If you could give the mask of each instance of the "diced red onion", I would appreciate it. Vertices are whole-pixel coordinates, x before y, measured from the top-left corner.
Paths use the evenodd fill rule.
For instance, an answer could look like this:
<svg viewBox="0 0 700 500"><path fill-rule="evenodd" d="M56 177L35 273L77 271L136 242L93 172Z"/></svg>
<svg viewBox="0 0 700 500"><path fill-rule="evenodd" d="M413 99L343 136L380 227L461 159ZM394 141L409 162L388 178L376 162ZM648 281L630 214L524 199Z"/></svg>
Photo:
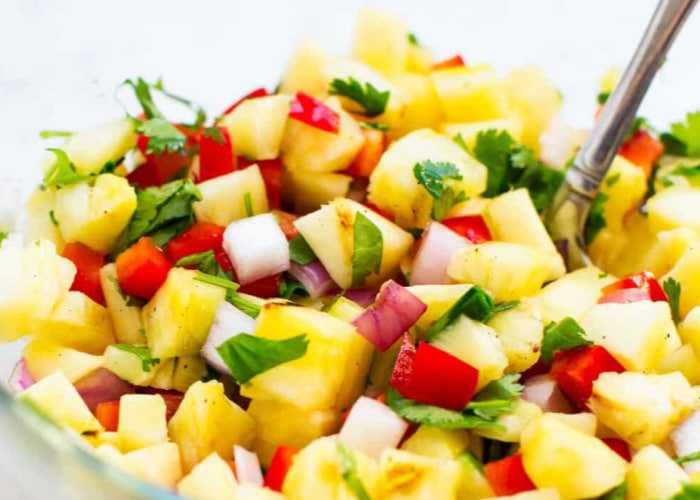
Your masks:
<svg viewBox="0 0 700 500"><path fill-rule="evenodd" d="M377 292L376 289L368 288L358 288L354 289L349 289L345 291L344 296L348 299L353 301L362 307L366 307L372 304L375 300L377 296Z"/></svg>
<svg viewBox="0 0 700 500"><path fill-rule="evenodd" d="M378 461L383 450L397 447L409 426L410 425L384 404L374 399L362 395L355 403L351 409L346 420L339 433L339 441L343 444L357 449L374 459Z"/></svg>
<svg viewBox="0 0 700 500"><path fill-rule="evenodd" d="M524 382L524 388L522 394L523 399L537 405L545 412L568 413L574 413L575 411L571 404L563 394L554 380L548 374L532 376Z"/></svg>
<svg viewBox="0 0 700 500"><path fill-rule="evenodd" d="M427 305L407 289L390 279L382 287L374 304L370 306L358 317L352 322L360 334L377 347L382 352L386 350L405 332L410 328L427 309Z"/></svg>
<svg viewBox="0 0 700 500"><path fill-rule="evenodd" d="M121 379L107 369L99 368L74 383L75 387L89 408L94 412L97 405L102 402L118 400L123 394L130 394L135 392L135 387L131 384Z"/></svg>
<svg viewBox="0 0 700 500"><path fill-rule="evenodd" d="M304 287L311 299L316 299L324 295L336 285L321 262L318 260L304 265L294 262L290 263L289 273L299 281Z"/></svg>
<svg viewBox="0 0 700 500"><path fill-rule="evenodd" d="M209 331L208 336L200 352L203 359L220 373L231 375L230 371L217 351L217 347L230 338L241 333L250 334L254 331L256 324L255 320L226 301L222 301L218 306L213 323Z"/></svg>
<svg viewBox="0 0 700 500"><path fill-rule="evenodd" d="M696 410L675 429L671 433L670 438L677 456L681 456L700 451L700 410ZM685 471L689 474L700 470L700 461L692 461L681 464Z"/></svg>
<svg viewBox="0 0 700 500"><path fill-rule="evenodd" d="M237 278L241 284L247 284L262 278L280 273L289 269L290 259L288 242L274 214L266 213L232 222L225 230L223 238L223 247L235 270Z"/></svg>
<svg viewBox="0 0 700 500"><path fill-rule="evenodd" d="M462 249L473 244L468 240L438 222L431 221L420 239L413 262L410 276L412 284L447 284L451 282L447 270L451 257L455 251Z"/></svg>
<svg viewBox="0 0 700 500"><path fill-rule="evenodd" d="M10 376L8 383L10 388L13 393L18 393L23 391L35 383L33 378L27 367L25 359L21 358L16 364Z"/></svg>
<svg viewBox="0 0 700 500"><path fill-rule="evenodd" d="M236 466L236 474L238 482L248 482L261 487L263 486L263 477L258 457L256 453L249 451L238 445L234 445L234 459Z"/></svg>

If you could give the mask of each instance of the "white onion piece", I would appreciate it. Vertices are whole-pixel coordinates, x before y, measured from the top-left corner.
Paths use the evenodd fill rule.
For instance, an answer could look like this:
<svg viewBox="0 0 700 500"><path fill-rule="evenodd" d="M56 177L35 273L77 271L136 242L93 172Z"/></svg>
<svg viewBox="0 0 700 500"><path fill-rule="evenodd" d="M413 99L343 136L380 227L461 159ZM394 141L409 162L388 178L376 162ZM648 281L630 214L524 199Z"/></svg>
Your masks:
<svg viewBox="0 0 700 500"><path fill-rule="evenodd" d="M372 304L375 300L377 296L377 292L376 289L368 288L357 288L346 290L343 296L348 299L354 302L363 307L366 307Z"/></svg>
<svg viewBox="0 0 700 500"><path fill-rule="evenodd" d="M359 316L351 322L361 334L381 351L385 351L405 332L410 328L427 309L427 305L407 289L390 279L381 288L374 304L370 306Z"/></svg>
<svg viewBox="0 0 700 500"><path fill-rule="evenodd" d="M263 477L258 457L256 453L249 451L238 445L234 445L234 459L236 466L236 474L238 482L248 482L261 487L263 486Z"/></svg>
<svg viewBox="0 0 700 500"><path fill-rule="evenodd" d="M274 214L266 213L235 221L228 225L223 235L223 247L235 270L238 281L244 285L265 277L277 274L288 270L290 265L290 258L288 242Z"/></svg>
<svg viewBox="0 0 700 500"><path fill-rule="evenodd" d="M74 386L92 412L94 412L97 405L102 402L118 400L123 394L130 394L135 392L135 387L131 384L121 379L109 370L103 368L99 368L86 376L75 382Z"/></svg>
<svg viewBox="0 0 700 500"><path fill-rule="evenodd" d="M316 299L324 295L336 286L334 282L321 262L319 260L303 265L296 262L291 262L289 270L289 273L300 282L309 295L311 299Z"/></svg>
<svg viewBox="0 0 700 500"><path fill-rule="evenodd" d="M241 333L250 334L254 331L256 324L255 320L228 302L222 301L219 305L216 312L214 320L210 329L206 340L200 352L201 357L216 370L221 373L226 374L231 374L230 370L224 362L217 350L218 347L227 340Z"/></svg>
<svg viewBox="0 0 700 500"><path fill-rule="evenodd" d="M675 429L671 433L670 438L677 456L681 456L700 451L700 410L696 410ZM693 472L700 471L700 461L692 461L681 464L685 471L689 474Z"/></svg>
<svg viewBox="0 0 700 500"><path fill-rule="evenodd" d="M431 221L428 225L419 242L412 266L411 273L411 284L419 285L424 284L447 284L451 282L446 270L455 251L460 250L473 244L469 240L459 235L439 222Z"/></svg>
<svg viewBox="0 0 700 500"><path fill-rule="evenodd" d="M540 145L540 159L549 166L558 169L563 169L569 159L574 155L576 148L580 146L584 136L583 132L567 124L561 114L557 114L551 121L548 127L539 139Z"/></svg>
<svg viewBox="0 0 700 500"><path fill-rule="evenodd" d="M16 364L9 378L8 383L9 387L13 393L20 393L35 383L34 379L28 369L24 358L21 358Z"/></svg>
<svg viewBox="0 0 700 500"><path fill-rule="evenodd" d="M539 406L544 412L567 413L575 413L575 410L563 394L554 380L547 374L533 376L524 382L524 388L522 394L523 399Z"/></svg>
<svg viewBox="0 0 700 500"><path fill-rule="evenodd" d="M342 444L356 448L375 460L379 460L383 450L397 447L409 426L409 424L395 413L386 405L376 400L362 395L352 407L339 433L339 440Z"/></svg>

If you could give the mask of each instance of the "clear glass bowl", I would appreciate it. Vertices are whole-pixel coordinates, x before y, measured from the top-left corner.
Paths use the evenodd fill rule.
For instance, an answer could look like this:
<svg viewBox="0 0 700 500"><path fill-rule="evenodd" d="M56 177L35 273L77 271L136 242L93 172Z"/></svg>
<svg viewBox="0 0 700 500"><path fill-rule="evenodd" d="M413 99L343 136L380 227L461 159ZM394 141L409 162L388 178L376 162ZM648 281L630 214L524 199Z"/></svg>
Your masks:
<svg viewBox="0 0 700 500"><path fill-rule="evenodd" d="M306 35L317 40L333 54L346 52L351 42L355 15L365 1L281 0L187 2L183 0L125 0L120 2L5 0L0 3L0 46L5 47L0 63L0 151L0 224L17 205L17 187L27 192L39 179L38 163L46 146L37 136L41 129L77 130L123 114L114 97L114 89L127 77L163 78L169 88L202 103L214 115L243 94L262 85L273 89L297 41ZM491 63L502 73L522 64L541 64L565 96L564 115L570 123L585 127L592 121L599 77L612 65L624 65L641 35L655 4L654 0L591 0L584 2L493 0L442 0L402 2L387 0L371 4L400 14L421 42L434 50L438 60L460 52L470 64ZM60 430L14 400L0 388L0 478L4 499L171 499L175 495L143 483L103 464L69 439ZM700 43L700 12L696 12L679 38L640 112L661 127L700 107L700 65L695 64L695 52ZM0 376L6 378L19 353L17 345L0 346Z"/></svg>

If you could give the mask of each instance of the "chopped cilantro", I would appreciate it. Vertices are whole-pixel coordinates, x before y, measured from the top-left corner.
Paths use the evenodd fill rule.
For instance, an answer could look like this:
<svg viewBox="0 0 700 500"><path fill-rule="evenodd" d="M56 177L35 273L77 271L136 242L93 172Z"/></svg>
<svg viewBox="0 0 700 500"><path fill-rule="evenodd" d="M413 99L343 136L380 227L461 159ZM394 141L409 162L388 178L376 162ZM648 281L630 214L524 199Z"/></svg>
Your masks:
<svg viewBox="0 0 700 500"><path fill-rule="evenodd" d="M700 450L695 452L678 457L675 458L674 461L679 464L681 464L695 461L700 460Z"/></svg>
<svg viewBox="0 0 700 500"><path fill-rule="evenodd" d="M565 350L593 343L585 337L585 332L581 326L571 317L567 317L558 322L551 322L545 327L543 337L541 348L541 360L546 364L550 364L552 360L553 354L557 351Z"/></svg>
<svg viewBox="0 0 700 500"><path fill-rule="evenodd" d="M481 390L467 406L466 408L471 411L477 416L492 421L496 420L500 415L512 409L515 405L514 399L520 396L523 390L523 386L517 382L520 378L520 374L510 374L489 383Z"/></svg>
<svg viewBox="0 0 700 500"><path fill-rule="evenodd" d="M58 137L69 137L75 134L73 133L75 132L56 130L44 130L39 133L41 139L46 139Z"/></svg>
<svg viewBox="0 0 700 500"><path fill-rule="evenodd" d="M353 227L353 250L351 262L352 264L352 287L363 286L366 277L372 273L379 273L381 267L383 252L383 236L381 230L367 217L363 213L358 211L355 216Z"/></svg>
<svg viewBox="0 0 700 500"><path fill-rule="evenodd" d="M360 127L366 129L370 129L382 131L387 131L390 129L387 125L375 122L370 122L360 121L359 123Z"/></svg>
<svg viewBox="0 0 700 500"><path fill-rule="evenodd" d="M199 271L208 275L228 280L231 278L230 274L224 272L216 258L213 250L209 250L204 252L188 255L178 260L175 264L176 267L187 267L194 266Z"/></svg>
<svg viewBox="0 0 700 500"><path fill-rule="evenodd" d="M351 451L341 443L337 443L336 450L338 465L342 479L348 488L358 500L372 500L368 493L358 474L356 460Z"/></svg>
<svg viewBox="0 0 700 500"><path fill-rule="evenodd" d="M286 339L276 340L259 337L243 333L241 333L230 338L217 347L218 352L238 383L242 385L257 375L280 365L303 357L307 350L309 342L305 333Z"/></svg>
<svg viewBox="0 0 700 500"><path fill-rule="evenodd" d="M384 112L390 96L390 91L381 92L370 83L365 81L364 87L355 78L349 77L347 81L337 78L333 80L330 85L329 94L343 96L355 102L362 107L366 116L373 117L380 115Z"/></svg>
<svg viewBox="0 0 700 500"><path fill-rule="evenodd" d="M228 278L213 275L202 272L200 272L193 278L196 280L205 283L220 287L230 291L237 291L240 285L234 282ZM177 263L180 264L183 259L182 259Z"/></svg>
<svg viewBox="0 0 700 500"><path fill-rule="evenodd" d="M700 111L695 111L686 115L685 122L676 122L672 124L670 132L662 133L660 137L666 148L667 153L676 155L693 157L700 156Z"/></svg>
<svg viewBox="0 0 700 500"><path fill-rule="evenodd" d="M2 242L8 238L8 233L3 231L0 231L0 245L2 245Z"/></svg>
<svg viewBox="0 0 700 500"><path fill-rule="evenodd" d="M407 35L408 42L413 45L419 46L421 44L420 43L417 37L414 33L409 32Z"/></svg>
<svg viewBox="0 0 700 500"><path fill-rule="evenodd" d="M430 160L426 160L414 165L413 172L416 179L426 190L433 199L432 218L438 221L442 220L453 205L467 199L466 194L462 191L456 194L452 187L444 183L448 179L460 180L463 178L456 165L448 162L434 162Z"/></svg>
<svg viewBox="0 0 700 500"><path fill-rule="evenodd" d="M694 483L683 483L681 491L677 493L668 500L696 500L700 499L700 484Z"/></svg>
<svg viewBox="0 0 700 500"><path fill-rule="evenodd" d="M462 133L459 133L451 139L463 149L463 150L469 154L471 154L470 149L466 142L461 134Z"/></svg>
<svg viewBox="0 0 700 500"><path fill-rule="evenodd" d="M610 92L600 92L597 96L597 101L599 105L604 105L607 101L610 96Z"/></svg>
<svg viewBox="0 0 700 500"><path fill-rule="evenodd" d="M663 281L662 286L668 300L672 314L673 319L676 324L680 324L680 307L681 285L679 282L672 277L670 277Z"/></svg>
<svg viewBox="0 0 700 500"><path fill-rule="evenodd" d="M470 451L465 451L456 459L461 462L465 462L471 465L475 469L483 475L485 474L484 464Z"/></svg>
<svg viewBox="0 0 700 500"><path fill-rule="evenodd" d="M244 203L246 215L247 217L251 217L255 214L254 213L251 195L249 191L244 194Z"/></svg>
<svg viewBox="0 0 700 500"><path fill-rule="evenodd" d="M55 216L55 214L54 210L50 210L48 214L49 216L49 218L52 224L53 225L58 228L59 227L59 223Z"/></svg>
<svg viewBox="0 0 700 500"><path fill-rule="evenodd" d="M290 259L302 265L305 265L317 260L317 257L302 235L298 235L289 241L289 245Z"/></svg>
<svg viewBox="0 0 700 500"><path fill-rule="evenodd" d="M283 275L280 280L279 289L279 297L287 299L291 299L295 295L308 295L307 291L302 284L297 281L288 278Z"/></svg>
<svg viewBox="0 0 700 500"><path fill-rule="evenodd" d="M203 129L203 135L210 138L218 144L224 144L225 140L221 131L221 127L217 126L213 126Z"/></svg>
<svg viewBox="0 0 700 500"><path fill-rule="evenodd" d="M73 184L85 181L94 177L94 175L86 174L80 174L76 171L76 167L70 160L65 152L60 149L51 148L47 150L51 152L56 156L53 164L46 173L43 179L42 186L46 188L54 186L59 187Z"/></svg>
<svg viewBox="0 0 700 500"><path fill-rule="evenodd" d="M115 344L114 347L118 349L132 354L136 356L141 360L142 366L142 370L145 372L150 372L152 367L159 363L160 360L151 356L148 346L142 346L126 344Z"/></svg>
<svg viewBox="0 0 700 500"><path fill-rule="evenodd" d="M584 240L586 245L590 245L601 230L606 227L607 223L604 213L605 209L605 204L609 198L607 194L599 192L594 199L591 206L584 232Z"/></svg>
<svg viewBox="0 0 700 500"><path fill-rule="evenodd" d="M666 188L674 184L672 177L675 176L681 176L685 177L689 179L696 178L700 176L700 164L693 166L681 165L675 168L663 177L660 181Z"/></svg>
<svg viewBox="0 0 700 500"><path fill-rule="evenodd" d="M600 497L599 500L623 500L625 499L628 486L626 482L623 482Z"/></svg>
<svg viewBox="0 0 700 500"><path fill-rule="evenodd" d="M260 313L261 309L260 305L245 298L238 293L240 286L238 283L233 282L228 274L222 271L219 275L206 274L200 271L193 279L226 289L226 295L225 300L252 318L256 318Z"/></svg>
<svg viewBox="0 0 700 500"><path fill-rule="evenodd" d="M176 152L180 151L184 148L187 137L171 123L163 118L152 118L139 123L136 128L137 132L148 137L146 153L152 153L161 154L167 151L172 152Z"/></svg>
<svg viewBox="0 0 700 500"><path fill-rule="evenodd" d="M621 177L621 173L620 172L616 172L616 173L605 179L605 184L608 188L612 187L619 181Z"/></svg>

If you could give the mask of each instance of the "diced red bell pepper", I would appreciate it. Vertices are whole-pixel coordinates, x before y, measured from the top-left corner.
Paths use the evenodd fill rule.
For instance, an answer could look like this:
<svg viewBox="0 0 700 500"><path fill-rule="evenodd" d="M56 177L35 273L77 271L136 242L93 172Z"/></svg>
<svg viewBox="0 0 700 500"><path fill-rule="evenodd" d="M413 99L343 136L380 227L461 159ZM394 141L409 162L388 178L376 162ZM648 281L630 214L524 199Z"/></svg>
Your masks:
<svg viewBox="0 0 700 500"><path fill-rule="evenodd" d="M337 134L339 130L340 118L339 114L325 104L309 95L298 91L290 108L289 117L293 119L318 129Z"/></svg>
<svg viewBox="0 0 700 500"><path fill-rule="evenodd" d="M199 170L197 174L197 182L203 182L232 172L236 170L236 158L230 136L227 128L215 126L205 130L200 140L199 159Z"/></svg>
<svg viewBox="0 0 700 500"><path fill-rule="evenodd" d="M438 70L459 67L465 67L466 65L461 55L456 55L447 59L434 64L432 70Z"/></svg>
<svg viewBox="0 0 700 500"><path fill-rule="evenodd" d="M100 281L99 273L105 262L104 256L98 252L79 242L67 243L64 247L62 255L74 263L77 270L74 280L71 286L71 290L82 292L94 301L105 306L105 300Z"/></svg>
<svg viewBox="0 0 700 500"><path fill-rule="evenodd" d="M100 423L105 429L107 431L114 432L118 429L120 405L120 400L114 400L112 401L102 402L98 403L95 409L95 416Z"/></svg>
<svg viewBox="0 0 700 500"><path fill-rule="evenodd" d="M476 244L484 242L492 241L492 237L489 229L481 215L468 215L441 220L441 223L453 231Z"/></svg>
<svg viewBox="0 0 700 500"><path fill-rule="evenodd" d="M278 446L272 458L264 479L264 486L275 491L281 492L286 475L293 463L294 457L300 451L296 448L291 446L282 445Z"/></svg>
<svg viewBox="0 0 700 500"><path fill-rule="evenodd" d="M398 371L396 364L392 378L392 385L405 397L421 403L459 411L463 410L475 393L479 374L478 370L447 352L425 342L420 342L413 355L412 364L408 369L405 364L410 363L411 354L410 346L404 347L406 341L405 337L399 355L404 354L403 359L397 359Z"/></svg>
<svg viewBox="0 0 700 500"><path fill-rule="evenodd" d="M232 268L230 261L224 251L222 245L225 228L210 222L201 221L194 224L182 234L177 237L170 240L166 246L165 251L170 261L174 263L186 256L212 250L217 261L224 271L230 271Z"/></svg>
<svg viewBox="0 0 700 500"><path fill-rule="evenodd" d="M161 396L165 402L166 410L166 421L169 421L178 409L184 397L184 394L175 390L166 390L149 387L139 387L137 392L145 394L156 394Z"/></svg>
<svg viewBox="0 0 700 500"><path fill-rule="evenodd" d="M276 274L262 278L255 281L241 286L238 290L239 292L255 296L261 298L271 298L279 296L280 274Z"/></svg>
<svg viewBox="0 0 700 500"><path fill-rule="evenodd" d="M133 245L117 256L116 263L116 273L121 290L128 294L148 300L153 296L167 278L168 273L172 266L165 254L147 237L142 237Z"/></svg>
<svg viewBox="0 0 700 500"><path fill-rule="evenodd" d="M620 147L619 154L642 169L647 179L651 174L651 170L664 152L664 147L662 142L647 131L639 129Z"/></svg>
<svg viewBox="0 0 700 500"><path fill-rule="evenodd" d="M640 300L663 301L668 300L662 287L659 283L654 274L648 271L644 271L627 276L601 289L602 296L597 303L612 302L632 302ZM644 292L643 294L638 292L640 290ZM636 293L631 290L638 290ZM621 293L625 291L629 291L626 293Z"/></svg>
<svg viewBox="0 0 700 500"><path fill-rule="evenodd" d="M246 100L255 98L268 96L269 94L266 89L261 87L254 90L242 97L238 100L229 106L222 114L222 117L230 113L235 109L243 102Z"/></svg>
<svg viewBox="0 0 700 500"><path fill-rule="evenodd" d="M364 138L364 142L362 147L345 173L352 176L367 178L371 174L381 158L386 148L386 133L380 130L361 128Z"/></svg>
<svg viewBox="0 0 700 500"><path fill-rule="evenodd" d="M615 372L620 373L626 370L602 345L586 345L571 349L554 352L550 373L563 393L582 411L589 411L586 403L592 393L593 384L600 374L606 372Z"/></svg>
<svg viewBox="0 0 700 500"><path fill-rule="evenodd" d="M277 218L279 225L285 236L288 241L294 238L299 235L299 231L293 223L295 220L299 218L297 215L293 214L280 210L272 210L273 215Z"/></svg>
<svg viewBox="0 0 700 500"><path fill-rule="evenodd" d="M397 358L394 366L389 384L402 394L411 391L411 386L413 382L413 373L414 361L416 350L412 337L409 333L404 333Z"/></svg>
<svg viewBox="0 0 700 500"><path fill-rule="evenodd" d="M253 164L257 164L260 170L264 182L269 205L271 209L280 209L282 198L282 191L281 187L282 181L282 162L280 158L265 160L249 160L244 157L240 156L237 159L239 169L243 169Z"/></svg>
<svg viewBox="0 0 700 500"><path fill-rule="evenodd" d="M137 147L145 158L145 162L139 166L127 176L129 183L134 184L143 189L148 187L159 186L178 177L184 177L191 166L192 159L188 151L199 143L199 132L193 132L183 125L175 124L175 127L188 137L183 151L172 152L168 151L161 154L147 153L149 138L143 135L137 135Z"/></svg>
<svg viewBox="0 0 700 500"><path fill-rule="evenodd" d="M602 438L602 441L612 450L616 453L622 458L628 462L632 461L631 460L631 455L629 446L626 441L621 439L611 438Z"/></svg>
<svg viewBox="0 0 700 500"><path fill-rule="evenodd" d="M621 289L612 291L602 296L597 302L598 304L609 303L628 303L648 300L650 302L651 298L648 290L637 288L629 288L627 289Z"/></svg>
<svg viewBox="0 0 700 500"><path fill-rule="evenodd" d="M522 452L496 461L485 464L484 469L485 475L495 494L499 496L508 496L523 492L534 490L536 487L527 475L522 462Z"/></svg>

